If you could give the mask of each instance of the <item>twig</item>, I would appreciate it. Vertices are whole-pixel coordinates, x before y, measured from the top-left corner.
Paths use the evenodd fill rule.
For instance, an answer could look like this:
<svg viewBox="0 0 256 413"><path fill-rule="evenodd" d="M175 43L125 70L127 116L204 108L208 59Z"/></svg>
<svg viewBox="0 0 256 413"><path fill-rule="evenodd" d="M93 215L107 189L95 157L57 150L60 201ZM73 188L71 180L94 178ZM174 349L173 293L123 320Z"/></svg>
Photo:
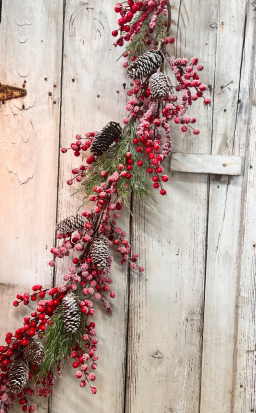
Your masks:
<svg viewBox="0 0 256 413"><path fill-rule="evenodd" d="M168 18L167 21L167 37L171 36L170 35L171 29L171 17L172 13L171 9L170 0L168 0L167 7ZM164 55L167 51L166 50L166 45L163 43L161 47L161 51L163 52ZM160 68L160 72L164 73L164 62L163 62Z"/></svg>

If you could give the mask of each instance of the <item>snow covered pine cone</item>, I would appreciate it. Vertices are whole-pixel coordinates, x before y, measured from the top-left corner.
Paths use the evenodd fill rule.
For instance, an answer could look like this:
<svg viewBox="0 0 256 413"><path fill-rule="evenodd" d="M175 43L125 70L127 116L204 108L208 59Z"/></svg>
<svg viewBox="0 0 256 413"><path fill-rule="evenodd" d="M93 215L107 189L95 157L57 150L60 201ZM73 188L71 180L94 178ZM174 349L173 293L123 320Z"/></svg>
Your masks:
<svg viewBox="0 0 256 413"><path fill-rule="evenodd" d="M135 78L141 79L144 77L149 75L154 71L158 69L164 60L164 56L162 52L159 50L153 50L153 49L146 52L142 55L138 57L135 61L131 63L127 70L128 76L132 79L137 79Z"/></svg>
<svg viewBox="0 0 256 413"><path fill-rule="evenodd" d="M38 365L39 365L45 361L46 356L43 345L38 341L31 340L25 347L23 351L23 355L25 359L26 360L33 364Z"/></svg>
<svg viewBox="0 0 256 413"><path fill-rule="evenodd" d="M9 384L11 392L15 393L19 393L25 386L28 380L29 376L29 369L28 362L23 360L24 359L17 359L11 364L9 372Z"/></svg>
<svg viewBox="0 0 256 413"><path fill-rule="evenodd" d="M149 83L149 87L153 98L158 99L163 99L168 95L169 89L168 81L166 76L162 72L158 72L153 74L150 78Z"/></svg>
<svg viewBox="0 0 256 413"><path fill-rule="evenodd" d="M107 267L109 255L109 242L107 238L105 236L101 235L102 236L95 237L93 241L90 249L92 262L95 267L100 270L102 270Z"/></svg>
<svg viewBox="0 0 256 413"><path fill-rule="evenodd" d="M80 325L81 319L81 313L79 305L79 300L77 296L72 292L69 292L63 299L62 303L63 313L63 319L66 331L68 332L75 333L78 329Z"/></svg>
<svg viewBox="0 0 256 413"><path fill-rule="evenodd" d="M70 215L72 216L66 218L57 224L57 231L60 233L72 233L77 230L85 228L84 227L86 220L87 219L80 214L75 214L77 215Z"/></svg>
<svg viewBox="0 0 256 413"><path fill-rule="evenodd" d="M122 129L119 123L113 122L109 122L102 130L98 132L94 138L92 143L90 149L92 153L95 157L102 155L111 145L113 143L121 138L122 130Z"/></svg>

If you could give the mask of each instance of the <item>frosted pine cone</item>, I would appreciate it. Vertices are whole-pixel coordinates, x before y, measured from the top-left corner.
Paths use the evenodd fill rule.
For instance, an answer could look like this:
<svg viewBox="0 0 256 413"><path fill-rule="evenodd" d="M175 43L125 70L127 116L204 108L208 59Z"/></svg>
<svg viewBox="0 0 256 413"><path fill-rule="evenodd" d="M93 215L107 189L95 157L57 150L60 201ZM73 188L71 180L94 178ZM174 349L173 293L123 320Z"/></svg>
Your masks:
<svg viewBox="0 0 256 413"><path fill-rule="evenodd" d="M10 391L14 393L19 393L25 386L28 380L29 376L29 367L27 362L22 359L17 359L11 364L9 372L9 381Z"/></svg>
<svg viewBox="0 0 256 413"><path fill-rule="evenodd" d="M115 122L109 122L102 130L97 133L92 142L90 149L92 153L95 157L102 155L111 145L113 143L121 138L122 130L120 124Z"/></svg>
<svg viewBox="0 0 256 413"><path fill-rule="evenodd" d="M159 50L150 50L140 56L133 62L130 65L127 72L129 77L133 79L139 78L140 79L151 74L154 71L158 69L164 60L164 56L162 52Z"/></svg>
<svg viewBox="0 0 256 413"><path fill-rule="evenodd" d="M169 89L168 81L166 76L161 72L157 72L150 77L149 83L149 87L153 98L158 99L163 99L168 95Z"/></svg>
<svg viewBox="0 0 256 413"><path fill-rule="evenodd" d="M77 296L72 292L70 292L64 297L62 302L63 314L63 319L66 331L73 333L75 333L78 329L80 325L81 319L81 311L79 305L79 300Z"/></svg>
<svg viewBox="0 0 256 413"><path fill-rule="evenodd" d="M60 233L72 233L77 230L85 228L84 227L86 220L87 219L80 214L75 214L77 215L70 215L72 216L66 218L57 224L57 231Z"/></svg>
<svg viewBox="0 0 256 413"><path fill-rule="evenodd" d="M95 238L93 241L90 249L92 262L95 267L100 270L102 270L107 267L109 255L109 244L108 239L104 236L100 236Z"/></svg>
<svg viewBox="0 0 256 413"><path fill-rule="evenodd" d="M39 365L45 361L46 356L43 345L38 341L31 340L25 348L24 347L23 354L25 359L33 364L38 365Z"/></svg>

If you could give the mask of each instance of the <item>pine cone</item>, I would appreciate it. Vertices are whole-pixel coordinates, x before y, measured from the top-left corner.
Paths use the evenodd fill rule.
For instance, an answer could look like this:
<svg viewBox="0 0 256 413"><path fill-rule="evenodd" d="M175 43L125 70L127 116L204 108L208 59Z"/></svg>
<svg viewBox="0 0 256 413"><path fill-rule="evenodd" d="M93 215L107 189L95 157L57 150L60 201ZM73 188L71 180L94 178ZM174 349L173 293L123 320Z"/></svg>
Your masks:
<svg viewBox="0 0 256 413"><path fill-rule="evenodd" d="M31 340L28 344L24 349L23 351L23 355L25 359L33 364L38 365L39 365L45 361L46 356L43 345L38 341Z"/></svg>
<svg viewBox="0 0 256 413"><path fill-rule="evenodd" d="M153 98L158 99L163 99L168 95L169 89L167 78L162 72L157 72L150 77L149 84L150 90Z"/></svg>
<svg viewBox="0 0 256 413"><path fill-rule="evenodd" d="M100 236L95 238L92 243L91 248L91 256L93 265L100 270L102 270L106 267L108 263L109 253L109 244L108 239L104 236Z"/></svg>
<svg viewBox="0 0 256 413"><path fill-rule="evenodd" d="M63 299L62 303L63 313L63 319L66 331L73 333L75 333L78 329L80 325L81 319L81 312L79 304L79 300L77 296L72 292L69 292Z"/></svg>
<svg viewBox="0 0 256 413"><path fill-rule="evenodd" d="M92 153L95 157L102 155L110 146L113 142L120 139L121 138L122 130L120 124L115 122L109 122L102 130L97 133L92 142L90 149Z"/></svg>
<svg viewBox="0 0 256 413"><path fill-rule="evenodd" d="M133 79L139 78L140 79L151 74L154 71L158 69L164 60L164 56L162 52L159 50L154 50L152 49L140 56L133 62L130 65L127 72L129 77Z"/></svg>
<svg viewBox="0 0 256 413"><path fill-rule="evenodd" d="M15 360L14 360L10 367L9 374L9 384L11 392L15 393L19 393L25 386L28 380L29 376L29 369L28 362L23 360L24 359L17 359Z"/></svg>
<svg viewBox="0 0 256 413"><path fill-rule="evenodd" d="M84 227L86 220L87 219L80 214L75 214L77 215L70 215L72 216L66 218L57 224L57 231L60 233L72 233L77 230L85 228Z"/></svg>

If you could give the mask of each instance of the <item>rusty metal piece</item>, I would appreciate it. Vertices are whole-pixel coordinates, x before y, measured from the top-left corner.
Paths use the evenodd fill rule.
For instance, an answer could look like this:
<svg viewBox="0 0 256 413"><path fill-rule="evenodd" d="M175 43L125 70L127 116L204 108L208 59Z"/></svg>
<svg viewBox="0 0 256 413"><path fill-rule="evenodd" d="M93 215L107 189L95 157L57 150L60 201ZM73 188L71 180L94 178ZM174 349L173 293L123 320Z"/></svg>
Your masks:
<svg viewBox="0 0 256 413"><path fill-rule="evenodd" d="M26 96L27 95L27 91L24 89L11 86L7 85L4 85L0 83L0 101L4 101L6 100L13 99Z"/></svg>

